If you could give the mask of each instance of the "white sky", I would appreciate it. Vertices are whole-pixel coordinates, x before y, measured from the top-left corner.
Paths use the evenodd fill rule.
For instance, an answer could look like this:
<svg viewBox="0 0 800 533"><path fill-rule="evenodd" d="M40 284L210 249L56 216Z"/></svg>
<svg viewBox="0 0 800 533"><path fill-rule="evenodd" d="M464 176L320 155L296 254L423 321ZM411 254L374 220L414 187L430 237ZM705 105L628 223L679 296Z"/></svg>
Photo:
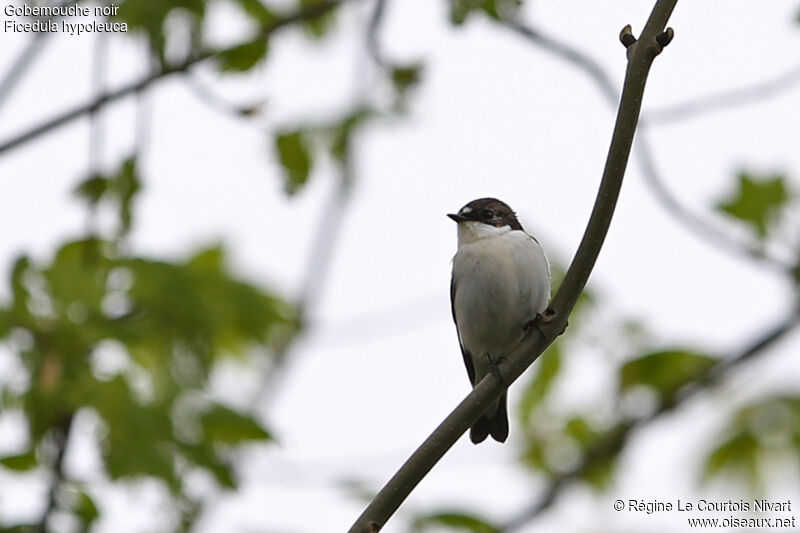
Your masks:
<svg viewBox="0 0 800 533"><path fill-rule="evenodd" d="M586 74L479 17L457 30L448 26L444 2L390 1L381 40L390 59L425 61L425 75L407 118L373 125L357 144L357 182L326 284L312 315L320 324L297 344L287 379L263 414L281 443L245 456L242 492L225 497L204 520L200 531L320 532L346 530L363 506L335 484L342 479L365 480L377 489L469 390L448 308L449 262L455 250L455 227L444 215L476 197L492 195L508 201L550 254L566 261L575 250L592 206L615 116ZM285 198L265 133L269 127L338 112L370 76L360 30L370 10L364 2L340 19L339 38L313 46L295 34L282 34L271 44L270 61L251 76L227 77L214 87L233 101L267 100L264 116L248 120L221 115L197 100L180 79L172 78L150 90L152 130L142 168L146 188L136 206L132 247L142 253L179 258L202 243L224 239L242 275L291 297L300 288L313 234L334 181L331 172L321 171L297 198ZM618 314L644 319L659 339L729 353L779 318L789 305L789 287L766 271L723 254L690 235L653 201L634 159L629 168L615 219L590 283ZM800 364L795 357L800 335L795 334L734 380L728 395L708 398L639 432L624 453L615 487L599 498L580 488L570 490L544 518L524 531L679 531L686 526L681 516L613 513L614 498L695 499L696 461L719 426L718 408L762 391L795 387ZM776 76L797 64L800 29L794 24L796 0L680 2L669 24L677 31L672 45L655 61L645 96L645 111ZM651 130L650 140L669 187L690 208L703 211L733 185L732 174L741 167L800 175L798 91L788 91L765 102ZM83 119L0 157L0 177L6 185L0 197L0 277L7 279L11 259L24 250L44 260L57 243L80 234L86 222L83 208L69 193L87 170L88 122ZM497 517L507 516L535 496L538 482L517 471L512 460L519 451L513 418L509 443L473 446L463 437L416 490L384 532L404 532L406 511L461 505ZM58 35L0 112L0 140L87 97L93 36ZM628 22L638 34L653 3L630 0L606 3L586 1L529 3L525 18L592 55L620 85L626 61L616 34ZM161 509L156 491L131 489L102 498L104 517L99 531L155 531L154 515L132 515L133 509ZM557 391L569 405L590 402L610 386L602 355L586 351L567 364L570 378ZM110 169L131 150L135 104L129 99L106 108L106 163ZM138 77L144 69L141 43L115 36L110 42L109 87ZM0 472L0 516L20 516L37 512L37 483L12 498L8 475ZM255 379L232 368L214 383L230 401L244 402ZM243 30L233 11L222 7L212 10L213 32L221 41L235 41ZM0 73L4 73L31 36L0 32ZM795 476L793 485L772 485L767 494L800 503ZM93 450L84 442L73 461L91 471ZM12 441L13 422L0 420L0 451ZM718 487L712 494L724 500L740 496ZM206 66L198 71L204 80L217 80Z"/></svg>

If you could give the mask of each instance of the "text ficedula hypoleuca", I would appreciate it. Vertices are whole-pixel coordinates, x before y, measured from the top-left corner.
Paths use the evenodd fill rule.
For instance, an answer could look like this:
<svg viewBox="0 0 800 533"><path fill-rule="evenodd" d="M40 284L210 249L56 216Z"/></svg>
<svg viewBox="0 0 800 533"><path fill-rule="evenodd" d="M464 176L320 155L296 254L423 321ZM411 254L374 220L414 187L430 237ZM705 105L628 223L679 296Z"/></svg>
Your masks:
<svg viewBox="0 0 800 533"><path fill-rule="evenodd" d="M451 307L465 364L473 387L492 371L496 363L509 354L524 336L526 324L545 311L550 294L550 271L548 261L536 239L525 232L512 209L502 201L492 198L481 198L468 203L456 214L447 215L458 223L458 250L454 257L451 282ZM497 442L505 442L509 431L505 392L497 402L489 407L470 429L470 440L476 444L482 442L490 434Z"/></svg>

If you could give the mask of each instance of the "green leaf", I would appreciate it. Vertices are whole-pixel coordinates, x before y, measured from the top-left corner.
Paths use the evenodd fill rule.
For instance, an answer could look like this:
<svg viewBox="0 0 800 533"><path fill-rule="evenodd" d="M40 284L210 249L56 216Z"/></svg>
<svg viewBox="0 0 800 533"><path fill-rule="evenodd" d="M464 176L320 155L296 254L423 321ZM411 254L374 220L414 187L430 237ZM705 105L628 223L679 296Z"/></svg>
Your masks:
<svg viewBox="0 0 800 533"><path fill-rule="evenodd" d="M225 72L243 72L251 69L266 57L268 50L268 39L259 38L252 41L221 51L217 56L217 62L219 70Z"/></svg>
<svg viewBox="0 0 800 533"><path fill-rule="evenodd" d="M419 517L414 522L412 526L414 531L423 531L433 528L442 527L454 530L471 532L476 533L499 533L500 529L489 522L485 519L469 513L455 511L453 512L441 512Z"/></svg>
<svg viewBox="0 0 800 533"><path fill-rule="evenodd" d="M86 491L80 490L78 494L78 499L72 510L83 522L83 531L89 531L91 525L99 516L99 511L94 501Z"/></svg>
<svg viewBox="0 0 800 533"><path fill-rule="evenodd" d="M90 176L79 184L75 191L78 196L83 198L91 205L97 204L108 189L108 184L109 180L100 175L95 174Z"/></svg>
<svg viewBox="0 0 800 533"><path fill-rule="evenodd" d="M114 18L121 22L127 23L131 32L140 32L146 35L151 48L163 66L165 62L165 50L166 39L164 26L166 20L171 13L178 11L189 16L192 28L196 33L200 30L205 13L206 0L120 0L116 4L119 8ZM192 44L191 37L187 36L187 44Z"/></svg>
<svg viewBox="0 0 800 533"><path fill-rule="evenodd" d="M335 160L342 164L346 163L350 152L349 148L353 132L370 118L374 115L374 110L367 108L358 108L347 115L341 120L330 128L330 133L332 133L331 154Z"/></svg>
<svg viewBox="0 0 800 533"><path fill-rule="evenodd" d="M456 25L460 25L464 23L469 16L475 11L482 11L492 19L499 20L512 18L518 12L523 0L450 0L450 10L451 22Z"/></svg>
<svg viewBox="0 0 800 533"><path fill-rule="evenodd" d="M120 221L120 231L124 234L130 230L132 222L132 209L133 201L141 187L136 167L136 160L133 156L123 161L119 168L113 175L106 177L97 174L90 176L78 185L75 191L76 195L82 198L92 207L106 200L118 209Z"/></svg>
<svg viewBox="0 0 800 533"><path fill-rule="evenodd" d="M304 25L308 32L312 37L319 38L323 37L331 28L333 24L336 9L328 11L320 16L315 17L304 21ZM300 0L301 9L305 9L318 4L322 3L322 0Z"/></svg>
<svg viewBox="0 0 800 533"><path fill-rule="evenodd" d="M613 475L616 467L617 455L609 457L605 457L596 461L593 465L583 472L582 477L591 487L597 491L601 491L605 490L613 479Z"/></svg>
<svg viewBox="0 0 800 533"><path fill-rule="evenodd" d="M534 366L534 373L532 378L524 391L518 407L519 419L525 423L529 422L533 412L550 391L556 377L560 371L562 355L561 350L561 342L557 341L549 347Z"/></svg>
<svg viewBox="0 0 800 533"><path fill-rule="evenodd" d="M312 164L312 158L306 133L302 129L278 133L275 142L280 162L284 169L286 178L285 188L288 194L292 195L299 191L306 183L309 177Z"/></svg>
<svg viewBox="0 0 800 533"><path fill-rule="evenodd" d="M400 93L405 93L409 89L418 85L421 79L423 67L421 63L417 63L408 65L391 67L390 74L392 82L396 90Z"/></svg>
<svg viewBox="0 0 800 533"><path fill-rule="evenodd" d="M703 480L708 481L725 473L741 478L746 481L752 489L760 485L760 477L758 465L758 460L761 448L758 440L749 430L742 430L723 442L711 453L706 461L703 473Z"/></svg>
<svg viewBox="0 0 800 533"><path fill-rule="evenodd" d="M624 392L635 386L642 385L655 389L663 400L670 398L686 383L703 378L717 360L708 356L686 351L673 350L651 353L627 362L622 367L620 371L620 390Z"/></svg>
<svg viewBox="0 0 800 533"><path fill-rule="evenodd" d="M221 405L217 404L203 414L201 418L201 425L206 439L215 442L227 444L238 444L245 441L262 440L271 440L272 436L251 417L237 412Z"/></svg>
<svg viewBox="0 0 800 533"><path fill-rule="evenodd" d="M105 422L106 432L101 442L102 454L108 474L112 479L151 476L161 479L177 494L181 485L175 471L172 423L170 417L169 406L162 404L143 404L137 400L133 392L122 377L117 377L108 382L97 384L95 393L92 398L92 404Z"/></svg>
<svg viewBox="0 0 800 533"><path fill-rule="evenodd" d="M259 0L235 0L238 5L244 10L246 14L259 23L260 26L264 27L274 22L275 20L274 14Z"/></svg>
<svg viewBox="0 0 800 533"><path fill-rule="evenodd" d="M9 469L17 471L26 471L38 466L38 463L35 452L32 448L24 453L16 455L3 457L0 461L0 464Z"/></svg>
<svg viewBox="0 0 800 533"><path fill-rule="evenodd" d="M769 230L787 203L791 196L785 182L785 176L780 174L774 174L766 176L756 176L742 171L738 176L738 190L717 204L717 209L747 224L754 229L759 239L763 240L767 237Z"/></svg>
<svg viewBox="0 0 800 533"><path fill-rule="evenodd" d="M182 443L181 450L186 458L196 465L209 471L214 477L221 487L228 489L234 489L237 485L231 465L220 459L211 442L204 441L198 444L188 444Z"/></svg>

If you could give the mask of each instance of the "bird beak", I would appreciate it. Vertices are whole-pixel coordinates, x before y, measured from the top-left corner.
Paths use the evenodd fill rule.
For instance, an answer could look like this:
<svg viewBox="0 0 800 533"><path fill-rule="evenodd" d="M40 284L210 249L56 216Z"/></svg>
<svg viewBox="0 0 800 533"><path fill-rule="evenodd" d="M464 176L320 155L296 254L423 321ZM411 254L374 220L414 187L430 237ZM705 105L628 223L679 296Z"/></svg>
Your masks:
<svg viewBox="0 0 800 533"><path fill-rule="evenodd" d="M463 216L464 215L456 214L447 214L447 216L458 223L463 222L468 220L468 218Z"/></svg>

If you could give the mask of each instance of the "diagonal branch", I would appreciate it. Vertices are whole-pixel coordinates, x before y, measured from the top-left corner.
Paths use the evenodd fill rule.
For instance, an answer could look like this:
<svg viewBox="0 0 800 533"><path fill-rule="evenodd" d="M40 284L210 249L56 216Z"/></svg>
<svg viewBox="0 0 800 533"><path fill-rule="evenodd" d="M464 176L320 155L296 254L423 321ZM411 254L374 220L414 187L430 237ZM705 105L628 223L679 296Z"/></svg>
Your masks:
<svg viewBox="0 0 800 533"><path fill-rule="evenodd" d="M534 519L552 504L567 485L584 477L585 474L604 461L614 457L624 449L631 433L647 425L659 417L684 405L697 396L700 392L719 384L734 370L774 345L786 335L800 325L800 307L795 307L789 316L765 332L735 355L719 359L703 376L683 387L678 395L663 402L658 408L645 417L624 423L586 452L583 461L575 467L550 479L547 487L539 499L520 511L504 525L499 528L503 533L512 533Z"/></svg>
<svg viewBox="0 0 800 533"><path fill-rule="evenodd" d="M214 49L203 51L178 64L168 65L160 70L146 76L139 80L128 84L117 90L104 93L88 103L77 106L45 121L11 138L0 143L0 154L93 112L112 102L141 91L155 82L176 73L185 72L195 65L249 43L267 40L275 33L284 28L297 23L317 19L350 0L323 0L317 3L313 3L290 14L277 19L263 28L255 38L236 45L220 49Z"/></svg>
<svg viewBox="0 0 800 533"><path fill-rule="evenodd" d="M582 69L594 80L610 105L615 106L619 100L619 94L616 86L602 67L599 62L567 43L561 41L519 20L501 20L500 24L510 29L516 33L543 48Z"/></svg>
<svg viewBox="0 0 800 533"><path fill-rule="evenodd" d="M558 292L553 299L552 306L557 312L555 319L532 330L509 356L501 380L491 374L482 380L411 456L371 502L350 529L350 533L367 533L379 531L421 480L456 441L478 417L488 403L498 398L506 388L524 372L566 327L568 317L588 280L608 230L620 191L638 120L647 77L654 58L662 50L656 39L661 35L678 0L657 0L639 40L628 46L628 62L623 90L614 130L596 201L582 240Z"/></svg>

